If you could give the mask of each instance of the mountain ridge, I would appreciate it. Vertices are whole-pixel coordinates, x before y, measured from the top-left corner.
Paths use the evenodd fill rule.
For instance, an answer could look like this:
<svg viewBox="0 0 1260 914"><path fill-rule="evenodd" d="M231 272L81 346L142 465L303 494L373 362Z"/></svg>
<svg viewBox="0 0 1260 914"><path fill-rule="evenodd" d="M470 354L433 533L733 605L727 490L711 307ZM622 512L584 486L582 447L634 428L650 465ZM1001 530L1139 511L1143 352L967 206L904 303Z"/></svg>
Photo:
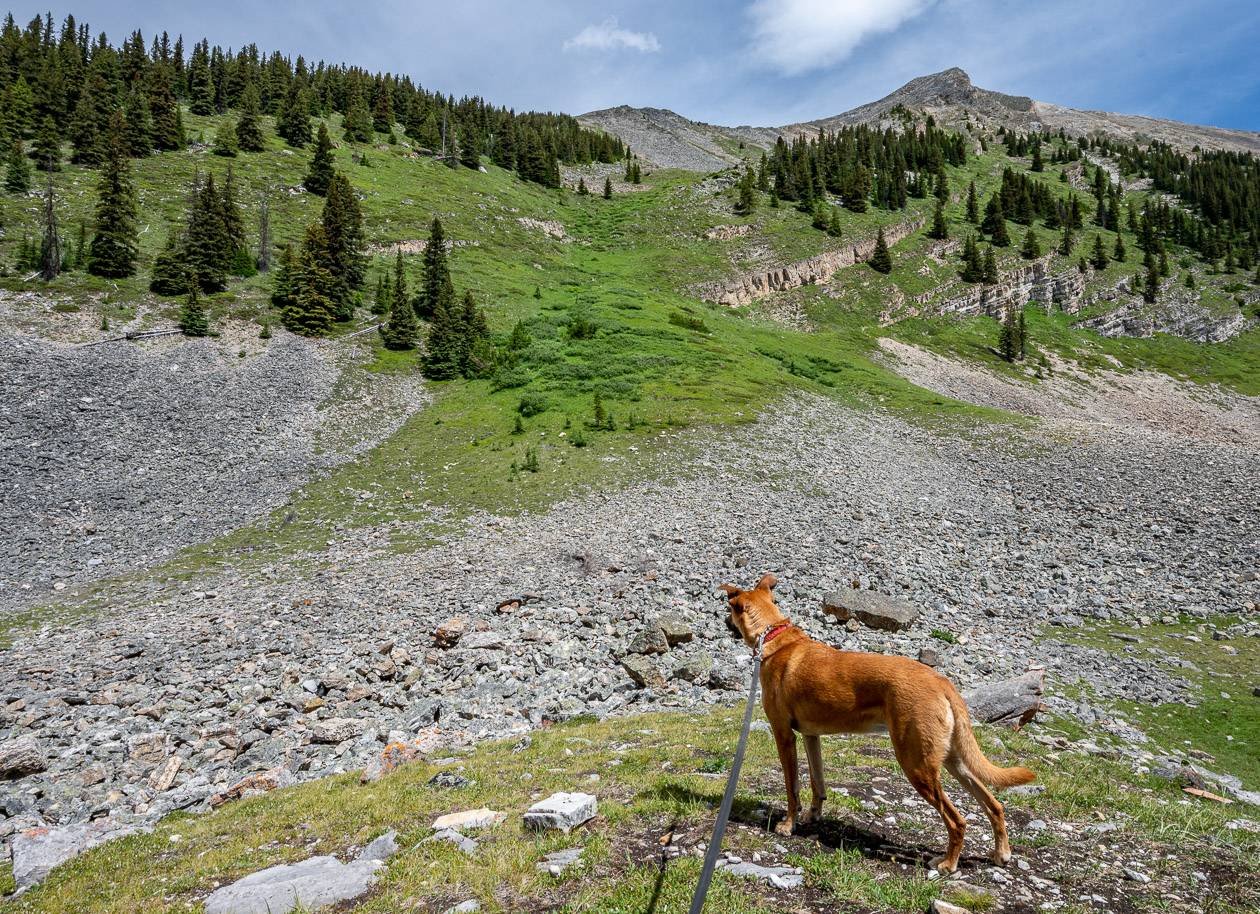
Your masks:
<svg viewBox="0 0 1260 914"><path fill-rule="evenodd" d="M1260 132L1186 123L1148 116L1076 108L977 87L963 69L955 67L915 78L882 98L833 115L772 127L743 126L729 127L692 120L670 109L620 106L579 114L578 122L610 132L624 141L651 166L715 171L741 161L741 146L768 147L778 138L861 124L896 126L905 122L898 115L902 108L919 115L930 115L943 126L966 131L978 125L992 129L1002 127L1027 132L1064 130L1071 137L1104 134L1130 141L1149 142L1157 140L1180 148L1230 149L1260 153Z"/></svg>

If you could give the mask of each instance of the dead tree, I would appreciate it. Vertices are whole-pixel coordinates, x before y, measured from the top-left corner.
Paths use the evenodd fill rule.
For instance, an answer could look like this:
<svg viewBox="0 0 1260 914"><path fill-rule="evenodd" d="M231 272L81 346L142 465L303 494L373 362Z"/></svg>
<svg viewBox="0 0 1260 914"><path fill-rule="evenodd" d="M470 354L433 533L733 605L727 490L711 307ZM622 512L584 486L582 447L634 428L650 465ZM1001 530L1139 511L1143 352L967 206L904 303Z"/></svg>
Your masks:
<svg viewBox="0 0 1260 914"><path fill-rule="evenodd" d="M44 214L44 232L41 248L41 260L40 275L46 281L51 281L60 274L62 267L62 254L55 209L53 174L50 166L47 173L48 177L45 197Z"/></svg>

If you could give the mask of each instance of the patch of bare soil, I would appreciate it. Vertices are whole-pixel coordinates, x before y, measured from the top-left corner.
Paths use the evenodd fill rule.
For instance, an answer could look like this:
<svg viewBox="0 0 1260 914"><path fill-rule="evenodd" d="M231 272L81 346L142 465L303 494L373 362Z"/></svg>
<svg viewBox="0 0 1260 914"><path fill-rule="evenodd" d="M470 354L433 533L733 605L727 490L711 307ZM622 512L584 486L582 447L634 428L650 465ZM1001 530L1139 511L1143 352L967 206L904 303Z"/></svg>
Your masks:
<svg viewBox="0 0 1260 914"><path fill-rule="evenodd" d="M903 342L885 338L879 341L890 367L915 384L954 399L1046 420L1049 424L1081 430L1110 428L1154 432L1169 436L1216 443L1241 445L1260 451L1260 398L1243 396L1218 387L1179 381L1160 373L1110 371L1086 373L1073 363L1055 359L1045 379L1024 381L995 374L977 364L951 359Z"/></svg>

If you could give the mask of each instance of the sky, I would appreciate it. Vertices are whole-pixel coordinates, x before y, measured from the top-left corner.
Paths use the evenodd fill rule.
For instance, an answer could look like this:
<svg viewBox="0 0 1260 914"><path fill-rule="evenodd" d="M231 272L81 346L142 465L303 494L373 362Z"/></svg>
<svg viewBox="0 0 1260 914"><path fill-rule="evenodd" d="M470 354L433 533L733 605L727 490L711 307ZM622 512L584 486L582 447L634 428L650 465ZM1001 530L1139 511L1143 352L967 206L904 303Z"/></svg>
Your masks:
<svg viewBox="0 0 1260 914"><path fill-rule="evenodd" d="M579 113L622 104L668 108L693 119L724 125L776 126L835 114L885 95L916 76L961 66L978 86L1059 104L1260 131L1260 3L1218 0L1185 3L1084 0L640 0L629 2L430 0L306 0L300 3L219 0L195 3L154 0L84 0L71 8L52 10L58 22L69 11L116 42L138 27L148 39L161 30L230 47L254 42L264 50L408 74L425 87L514 107ZM48 8L9 6L21 25Z"/></svg>

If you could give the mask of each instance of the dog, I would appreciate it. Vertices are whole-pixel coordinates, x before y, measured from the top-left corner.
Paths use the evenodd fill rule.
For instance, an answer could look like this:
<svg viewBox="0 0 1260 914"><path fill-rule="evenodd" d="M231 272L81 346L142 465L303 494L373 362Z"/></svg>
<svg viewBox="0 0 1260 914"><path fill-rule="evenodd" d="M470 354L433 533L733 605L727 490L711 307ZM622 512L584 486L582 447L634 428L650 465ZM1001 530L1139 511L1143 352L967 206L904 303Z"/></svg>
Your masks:
<svg viewBox="0 0 1260 914"><path fill-rule="evenodd" d="M941 815L948 833L948 850L931 864L941 874L956 871L964 842L965 820L943 790L940 772L942 764L982 806L994 831L993 863L1005 866L1011 855L1002 805L985 785L1002 788L1033 781L1035 772L1023 767L1000 768L988 761L975 740L966 703L951 682L927 666L905 657L841 651L811 639L781 613L772 594L778 579L766 573L751 591L722 584L730 609L730 621L748 647L763 649L760 676L764 710L776 743L787 791L787 816L774 829L783 836L791 835L796 825L819 819L826 794L820 737L828 734L865 732L887 728L897 761L915 790ZM797 731L803 736L812 792L810 809L801 813L798 783Z"/></svg>

